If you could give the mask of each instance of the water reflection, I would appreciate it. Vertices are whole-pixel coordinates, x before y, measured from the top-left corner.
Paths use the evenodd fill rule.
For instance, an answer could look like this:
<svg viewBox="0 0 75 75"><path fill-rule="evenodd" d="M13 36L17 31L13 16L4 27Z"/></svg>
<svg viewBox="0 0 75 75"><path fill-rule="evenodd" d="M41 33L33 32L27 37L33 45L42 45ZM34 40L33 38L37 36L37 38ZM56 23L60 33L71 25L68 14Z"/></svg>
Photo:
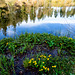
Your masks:
<svg viewBox="0 0 75 75"><path fill-rule="evenodd" d="M37 32L41 32L39 33L46 32L51 33L55 35L63 35L65 30L66 33L65 34L74 34L75 36L74 32L75 26L74 27L75 23L75 7L46 7L48 8L42 7L37 8L35 7L30 7L22 6L20 10L19 8L14 9L14 7L11 7L9 11L7 8L0 8L0 35L3 35L0 37L9 37L9 34L10 36L24 32L35 32L33 33ZM69 33L72 31L74 33ZM26 28L28 27L30 26L30 28ZM67 31L69 28L69 32ZM72 26L73 28L73 29L71 28ZM62 24L64 25L59 25ZM71 23L71 27L70 25ZM57 27L57 31L56 29ZM9 30L10 28L10 32ZM60 32L61 30L61 34ZM10 35L11 33L12 35ZM67 35L69 36L71 35Z"/></svg>

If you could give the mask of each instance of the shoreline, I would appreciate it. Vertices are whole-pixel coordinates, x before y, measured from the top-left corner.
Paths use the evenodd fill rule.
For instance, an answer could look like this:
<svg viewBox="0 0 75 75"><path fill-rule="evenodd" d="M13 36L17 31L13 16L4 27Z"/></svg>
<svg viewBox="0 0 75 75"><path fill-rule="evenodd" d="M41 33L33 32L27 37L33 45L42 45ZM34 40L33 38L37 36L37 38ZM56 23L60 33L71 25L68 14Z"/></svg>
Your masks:
<svg viewBox="0 0 75 75"><path fill-rule="evenodd" d="M75 69L74 61L75 49L75 39L64 37L65 36L61 37L55 36L51 34L43 33L42 34L38 33L34 34L27 33L23 34L22 34L18 37L20 38L15 39L11 38L5 39L7 38L0 40L0 66L1 64L0 69L0 71L1 75L5 74L6 75L11 75L9 74L14 75L14 74L17 75L23 75L21 74L26 75L31 74L31 75L35 74L36 75L41 74L39 75L45 74L49 75L50 74L52 75L57 73L58 74L71 74L69 73L73 74L75 73L74 69ZM65 72L67 71L68 73ZM60 69L60 73L59 71Z"/></svg>

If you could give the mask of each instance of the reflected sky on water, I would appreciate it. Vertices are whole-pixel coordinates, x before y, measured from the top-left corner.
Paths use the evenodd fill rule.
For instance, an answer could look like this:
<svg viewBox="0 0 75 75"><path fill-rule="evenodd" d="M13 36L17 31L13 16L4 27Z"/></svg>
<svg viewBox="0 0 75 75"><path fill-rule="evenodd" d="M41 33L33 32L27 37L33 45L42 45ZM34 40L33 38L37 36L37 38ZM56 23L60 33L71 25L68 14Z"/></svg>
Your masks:
<svg viewBox="0 0 75 75"><path fill-rule="evenodd" d="M0 24L0 39L7 37L14 37L20 35L22 33L24 34L25 32L32 33L44 33L42 32L46 33L50 33L54 35L63 36L71 37L74 38L75 34L75 7L56 7L46 8L40 7L37 9L33 7L31 9L27 10L28 9L23 7L21 10L11 11L11 12L7 14L3 14L2 12L1 16L0 21L1 19Z"/></svg>

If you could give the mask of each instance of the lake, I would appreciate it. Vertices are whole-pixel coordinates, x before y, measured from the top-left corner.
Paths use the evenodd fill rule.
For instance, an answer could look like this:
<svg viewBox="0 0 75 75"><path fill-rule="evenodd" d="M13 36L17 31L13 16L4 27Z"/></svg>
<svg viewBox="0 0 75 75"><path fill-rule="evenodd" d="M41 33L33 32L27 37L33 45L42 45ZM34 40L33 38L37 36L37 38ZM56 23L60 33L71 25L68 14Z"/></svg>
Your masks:
<svg viewBox="0 0 75 75"><path fill-rule="evenodd" d="M0 8L0 39L11 37L15 37L21 34L22 33L24 34L25 32L32 33L50 33L57 36L65 36L74 38L75 36L75 6L67 7L42 7L34 8L36 7L24 7L24 6L20 9L17 8L16 11L13 7L8 10L4 8Z"/></svg>

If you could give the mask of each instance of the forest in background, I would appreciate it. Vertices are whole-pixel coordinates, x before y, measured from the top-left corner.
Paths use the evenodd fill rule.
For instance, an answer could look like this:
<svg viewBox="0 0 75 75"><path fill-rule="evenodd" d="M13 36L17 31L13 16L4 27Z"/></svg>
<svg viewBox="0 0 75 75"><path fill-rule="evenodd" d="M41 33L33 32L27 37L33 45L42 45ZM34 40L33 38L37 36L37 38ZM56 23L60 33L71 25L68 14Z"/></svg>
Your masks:
<svg viewBox="0 0 75 75"><path fill-rule="evenodd" d="M16 4L16 3L21 6L24 4L32 6L51 6L49 5L54 6L75 6L75 0L0 0L0 7L2 7L6 5L11 5L11 6Z"/></svg>

